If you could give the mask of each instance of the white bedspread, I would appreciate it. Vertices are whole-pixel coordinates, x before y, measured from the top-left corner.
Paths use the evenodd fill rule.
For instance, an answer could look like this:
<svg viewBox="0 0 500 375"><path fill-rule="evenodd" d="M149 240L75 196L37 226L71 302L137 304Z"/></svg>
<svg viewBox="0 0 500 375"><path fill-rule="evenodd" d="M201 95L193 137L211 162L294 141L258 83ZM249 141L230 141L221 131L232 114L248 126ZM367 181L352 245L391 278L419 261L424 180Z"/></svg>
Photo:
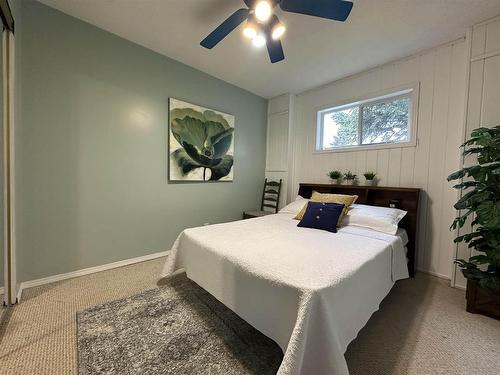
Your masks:
<svg viewBox="0 0 500 375"><path fill-rule="evenodd" d="M279 344L284 353L284 359L277 374L349 374L344 355L347 345L353 340L388 293L396 280L409 277L402 241L399 237L350 226L342 228L336 234L318 230L298 227L290 214L276 214L265 217L195 228L187 229L180 234L173 247L162 272L162 278L180 269L185 269L188 277L197 283L256 328Z"/></svg>

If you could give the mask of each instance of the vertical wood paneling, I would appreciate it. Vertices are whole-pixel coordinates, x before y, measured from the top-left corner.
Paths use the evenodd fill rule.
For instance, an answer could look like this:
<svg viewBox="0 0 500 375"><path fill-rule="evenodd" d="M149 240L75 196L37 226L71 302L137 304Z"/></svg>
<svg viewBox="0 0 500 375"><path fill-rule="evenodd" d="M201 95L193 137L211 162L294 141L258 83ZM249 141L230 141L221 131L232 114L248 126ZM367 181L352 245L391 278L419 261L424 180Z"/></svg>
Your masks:
<svg viewBox="0 0 500 375"><path fill-rule="evenodd" d="M491 53L495 52L500 51L500 19L489 22L486 26L486 34L485 53Z"/></svg>
<svg viewBox="0 0 500 375"><path fill-rule="evenodd" d="M414 178L413 180L414 175L415 155L415 148L403 148L402 151L401 161L400 176L400 185L403 187L410 187L414 186Z"/></svg>
<svg viewBox="0 0 500 375"><path fill-rule="evenodd" d="M368 150L370 151L366 151L366 167L367 171L372 171L377 173L377 179L379 178L378 173L377 165L378 163L378 152L375 150Z"/></svg>
<svg viewBox="0 0 500 375"><path fill-rule="evenodd" d="M289 184L289 159L291 155L290 150L290 95L283 95L269 101L268 106L266 167L265 178L278 181L282 179L282 187L279 205L280 207L286 204L287 196L286 192Z"/></svg>
<svg viewBox="0 0 500 375"><path fill-rule="evenodd" d="M389 152L388 178L387 183L390 186L400 186L401 171L402 151L401 147L396 149L390 149Z"/></svg>
<svg viewBox="0 0 500 375"><path fill-rule="evenodd" d="M297 95L297 105L293 160L293 186L297 187L299 182L328 182L326 173L335 168L343 172L350 170L358 175L360 182L364 182L363 173L370 170L377 173L380 185L418 187L424 190L420 201L418 264L419 268L447 277L451 277L451 261L456 247L452 242L453 234L447 231L455 213L453 207L455 193L446 181L446 177L459 159L460 136L463 132L463 122L465 83L465 41L457 42L399 61L388 64L376 69ZM420 83L416 147L329 153L314 153L315 112L318 107L334 105L340 102L399 86L416 84Z"/></svg>
<svg viewBox="0 0 500 375"><path fill-rule="evenodd" d="M470 76L469 91L466 134L468 134L481 123L482 100L484 81L484 60L473 61L470 67Z"/></svg>
<svg viewBox="0 0 500 375"><path fill-rule="evenodd" d="M486 45L486 25L482 25L473 28L472 39L471 54L471 58L473 59L482 55L485 53Z"/></svg>
<svg viewBox="0 0 500 375"><path fill-rule="evenodd" d="M364 181L364 179L363 174L368 171L366 165L366 151L358 151L360 152L356 152L356 173L359 177L360 181Z"/></svg>
<svg viewBox="0 0 500 375"><path fill-rule="evenodd" d="M484 60L478 60L470 64L470 73L468 92L468 98L465 136L468 137L473 129L479 126L481 122L481 116L482 98L484 82ZM472 47L472 57L484 54L485 50L486 32L486 24L473 30ZM466 243L461 243L457 245L456 256L459 259L466 259L471 256L471 252ZM464 226L459 230L459 234L469 233L472 229L471 224L472 218L469 218ZM464 287L466 282L465 278L459 272L456 276L455 281L456 285ZM470 156L463 160L463 166L470 166L476 161Z"/></svg>
<svg viewBox="0 0 500 375"><path fill-rule="evenodd" d="M481 110L481 122L486 126L495 126L500 116L500 89L499 91L500 83L500 53L499 55L486 59L484 66L484 81ZM490 35L488 31L488 40L490 40ZM499 37L499 43L500 41L500 35ZM498 23L500 26L500 21Z"/></svg>
<svg viewBox="0 0 500 375"><path fill-rule="evenodd" d="M405 186L409 187L413 186L413 179L415 148L392 149L390 150L389 163L388 184L392 186ZM410 58L412 59L407 59L395 65L391 75L392 79L391 84L396 85L401 82L419 82L419 58Z"/></svg>
<svg viewBox="0 0 500 375"><path fill-rule="evenodd" d="M426 246L426 233L428 229L427 224L428 211L427 207L428 203L428 193L427 191L429 156L431 128L434 94L434 83L435 51L432 51L420 57L419 67L420 87L420 93L417 136L418 140L418 146L415 150L414 179L414 183L416 187L423 189L423 191L420 195L419 210L420 210L417 264L419 268L426 269L424 260L428 257L429 250Z"/></svg>
<svg viewBox="0 0 500 375"><path fill-rule="evenodd" d="M444 175L446 176L459 169L461 161L461 154L457 152L456 145L462 143L462 133L455 131L457 123L463 124L465 111L463 109L466 94L464 90L459 89L465 84L467 59L466 48L464 44L453 45L449 102L446 135L447 133L447 141L445 145L445 158ZM441 212L440 228L441 238L441 248L446 248L450 242L452 243L458 232L449 230L452 221L457 214L453 206L457 200L458 196L457 190L453 189L454 182L442 184L442 196L443 208ZM440 252L439 264L441 268L438 273L445 274L452 274L454 265L453 261L455 257L454 253L449 254L445 252Z"/></svg>
<svg viewBox="0 0 500 375"><path fill-rule="evenodd" d="M288 119L289 121L288 112L276 115L270 115L268 119L267 158L266 157L267 170L278 171L286 171L288 162Z"/></svg>
<svg viewBox="0 0 500 375"><path fill-rule="evenodd" d="M388 178L389 156L389 149L382 149L377 151L377 164L376 171L381 185L389 185L388 182Z"/></svg>
<svg viewBox="0 0 500 375"><path fill-rule="evenodd" d="M431 126L431 133L429 155L430 161L427 168L429 175L427 186L427 190L429 198L427 208L427 226L425 247L430 251L424 260L423 267L434 273L439 273L440 267L439 263L440 243L440 216L442 208L442 186L444 182L444 162L445 154L443 146L446 144L446 131L450 89L450 76L451 58L452 46L438 50L436 54L436 61L434 79L434 96Z"/></svg>
<svg viewBox="0 0 500 375"><path fill-rule="evenodd" d="M344 158L342 165L344 166L344 168L353 173L355 173L356 165L356 157L355 153L349 153L351 154L344 153L342 154Z"/></svg>

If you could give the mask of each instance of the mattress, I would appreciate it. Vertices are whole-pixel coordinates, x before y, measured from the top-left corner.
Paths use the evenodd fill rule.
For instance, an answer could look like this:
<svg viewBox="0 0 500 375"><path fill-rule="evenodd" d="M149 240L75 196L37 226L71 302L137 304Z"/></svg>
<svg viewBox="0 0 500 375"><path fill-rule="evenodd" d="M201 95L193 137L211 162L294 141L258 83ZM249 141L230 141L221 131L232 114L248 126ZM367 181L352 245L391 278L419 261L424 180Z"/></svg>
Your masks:
<svg viewBox="0 0 500 375"><path fill-rule="evenodd" d="M194 281L260 331L277 342L285 353L278 374L348 374L344 353L348 345L363 327L397 280L409 277L403 243L401 236L394 236L350 226L343 227L336 233L297 227L297 221L289 214L277 214L264 217L202 227L187 229L179 235L166 262L161 277L168 276L182 269Z"/></svg>

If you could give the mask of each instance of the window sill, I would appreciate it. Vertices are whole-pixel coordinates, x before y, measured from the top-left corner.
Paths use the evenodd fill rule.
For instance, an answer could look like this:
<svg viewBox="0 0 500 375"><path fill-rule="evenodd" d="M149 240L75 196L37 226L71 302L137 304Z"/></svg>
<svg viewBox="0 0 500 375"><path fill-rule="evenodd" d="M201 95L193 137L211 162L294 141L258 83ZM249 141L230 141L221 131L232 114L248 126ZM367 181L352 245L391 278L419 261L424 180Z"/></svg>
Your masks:
<svg viewBox="0 0 500 375"><path fill-rule="evenodd" d="M312 154L336 153L343 152L364 151L373 150L394 149L401 148L416 147L418 142L406 142L404 143L378 144L372 145L352 146L335 148L329 149L319 150L315 149Z"/></svg>

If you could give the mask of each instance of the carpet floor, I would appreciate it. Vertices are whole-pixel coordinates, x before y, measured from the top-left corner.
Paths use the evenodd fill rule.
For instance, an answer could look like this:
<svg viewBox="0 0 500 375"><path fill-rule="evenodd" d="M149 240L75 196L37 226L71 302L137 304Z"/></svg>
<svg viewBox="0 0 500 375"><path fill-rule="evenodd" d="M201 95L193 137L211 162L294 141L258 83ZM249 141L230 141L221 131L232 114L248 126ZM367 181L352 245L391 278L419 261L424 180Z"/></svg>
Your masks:
<svg viewBox="0 0 500 375"><path fill-rule="evenodd" d="M276 373L281 363L283 355L278 345L250 325L195 283L187 278L184 273L169 279L161 286L130 297L101 305L77 313L78 366L80 375L99 374L160 375L224 374L229 375L272 375Z"/></svg>
<svg viewBox="0 0 500 375"><path fill-rule="evenodd" d="M347 350L346 356L351 374L462 374L466 375L483 374L498 374L500 367L500 322L483 316L466 313L464 307L464 291L448 288L447 282L420 273L415 279L399 281L379 309ZM0 323L0 374L77 374L77 338L76 313L94 306L135 295L150 289L157 288L156 280L165 259L160 259L24 290L22 304L3 310Z"/></svg>

